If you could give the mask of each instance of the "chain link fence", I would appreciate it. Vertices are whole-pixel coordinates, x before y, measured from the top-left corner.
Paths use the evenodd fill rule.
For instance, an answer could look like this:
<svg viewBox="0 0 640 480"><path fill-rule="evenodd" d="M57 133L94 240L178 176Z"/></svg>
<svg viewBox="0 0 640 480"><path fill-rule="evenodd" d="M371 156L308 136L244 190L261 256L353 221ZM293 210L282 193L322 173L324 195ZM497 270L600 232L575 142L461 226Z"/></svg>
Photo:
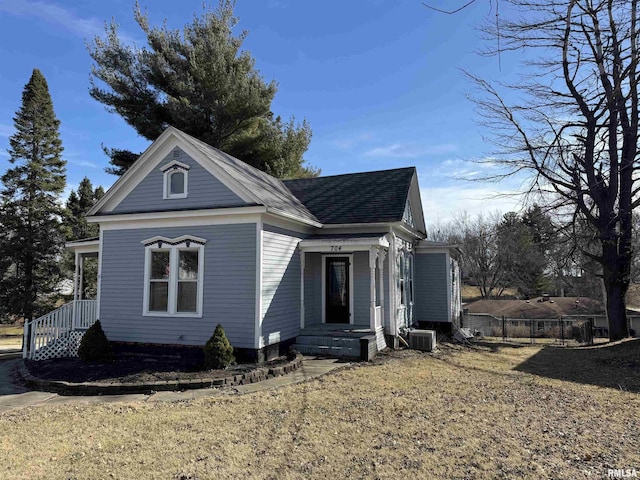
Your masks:
<svg viewBox="0 0 640 480"><path fill-rule="evenodd" d="M475 337L489 337L507 342L526 343L532 344L539 343L572 344L591 345L598 339L608 339L608 328L597 324L595 318L561 318L539 319L517 319L501 317L500 318L486 314L465 314L463 318L463 327L468 328Z"/></svg>

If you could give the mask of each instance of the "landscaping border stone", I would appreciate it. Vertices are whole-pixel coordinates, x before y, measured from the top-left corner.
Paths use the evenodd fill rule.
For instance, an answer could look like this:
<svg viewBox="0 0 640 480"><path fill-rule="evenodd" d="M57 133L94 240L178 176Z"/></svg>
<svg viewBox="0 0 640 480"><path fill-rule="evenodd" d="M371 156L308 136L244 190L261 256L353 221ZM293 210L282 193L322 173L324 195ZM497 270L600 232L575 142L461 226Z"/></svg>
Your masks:
<svg viewBox="0 0 640 480"><path fill-rule="evenodd" d="M276 367L258 366L252 371L240 374L236 374L221 378L206 378L205 371L202 378L195 379L162 381L138 383L115 383L87 382L79 383L41 379L31 374L23 362L18 364L18 375L25 384L32 389L57 393L63 395L110 395L142 393L147 394L159 391L174 391L195 389L229 387L250 384L291 373L301 367L303 358L302 354L296 352L287 363Z"/></svg>

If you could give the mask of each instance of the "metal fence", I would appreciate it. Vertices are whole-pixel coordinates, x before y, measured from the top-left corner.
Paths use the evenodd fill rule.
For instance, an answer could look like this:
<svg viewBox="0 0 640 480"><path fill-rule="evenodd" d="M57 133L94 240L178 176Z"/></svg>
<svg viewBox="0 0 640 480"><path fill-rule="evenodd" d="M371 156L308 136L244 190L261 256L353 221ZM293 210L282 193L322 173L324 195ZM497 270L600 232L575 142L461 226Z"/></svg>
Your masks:
<svg viewBox="0 0 640 480"><path fill-rule="evenodd" d="M606 327L598 326L593 318L562 318L540 319L517 319L501 317L500 318L485 314L466 314L463 319L463 326L471 331L477 337L489 337L501 339L504 341L524 343L592 344L596 338L608 338L608 331Z"/></svg>

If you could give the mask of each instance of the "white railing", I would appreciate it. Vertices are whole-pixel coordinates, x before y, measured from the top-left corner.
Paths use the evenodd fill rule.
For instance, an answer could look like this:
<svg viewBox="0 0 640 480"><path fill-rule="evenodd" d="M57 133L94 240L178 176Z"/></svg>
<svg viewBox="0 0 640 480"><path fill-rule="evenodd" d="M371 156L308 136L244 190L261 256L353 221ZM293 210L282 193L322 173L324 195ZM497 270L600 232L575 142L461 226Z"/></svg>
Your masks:
<svg viewBox="0 0 640 480"><path fill-rule="evenodd" d="M74 305L74 320L73 325L74 329L86 329L93 325L97 318L97 300L76 300L72 302Z"/></svg>
<svg viewBox="0 0 640 480"><path fill-rule="evenodd" d="M375 326L377 330L383 326L382 307L383 306L376 306L375 309Z"/></svg>
<svg viewBox="0 0 640 480"><path fill-rule="evenodd" d="M95 300L75 300L64 305L55 310L32 321L24 326L23 358L33 359L35 355L38 351L51 344L62 337L68 335L70 331L86 329L96 322L97 308Z"/></svg>

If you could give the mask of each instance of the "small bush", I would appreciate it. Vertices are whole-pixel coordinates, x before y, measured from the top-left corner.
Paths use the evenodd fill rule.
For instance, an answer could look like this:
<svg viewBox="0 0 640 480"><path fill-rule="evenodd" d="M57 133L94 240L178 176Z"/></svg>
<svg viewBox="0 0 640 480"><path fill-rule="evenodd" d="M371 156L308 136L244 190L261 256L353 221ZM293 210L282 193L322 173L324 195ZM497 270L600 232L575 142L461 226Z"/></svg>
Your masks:
<svg viewBox="0 0 640 480"><path fill-rule="evenodd" d="M216 369L225 368L235 361L235 358L233 354L233 348L226 336L222 325L218 324L212 336L207 342L204 347L205 367L209 369Z"/></svg>
<svg viewBox="0 0 640 480"><path fill-rule="evenodd" d="M78 351L78 355L83 361L87 362L98 361L108 359L111 355L111 347L102 328L99 319L84 333Z"/></svg>

